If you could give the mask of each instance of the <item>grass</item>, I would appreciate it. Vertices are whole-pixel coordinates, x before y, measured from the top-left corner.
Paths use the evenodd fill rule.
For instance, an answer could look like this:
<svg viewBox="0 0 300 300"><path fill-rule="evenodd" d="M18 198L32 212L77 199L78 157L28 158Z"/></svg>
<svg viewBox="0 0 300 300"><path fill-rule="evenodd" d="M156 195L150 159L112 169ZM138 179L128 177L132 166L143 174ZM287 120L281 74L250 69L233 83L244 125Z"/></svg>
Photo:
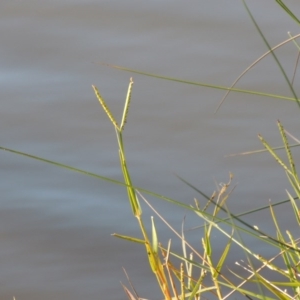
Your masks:
<svg viewBox="0 0 300 300"><path fill-rule="evenodd" d="M270 146L266 139L262 135L258 137L264 147L282 168L285 172L292 188L292 192L286 191L289 199L237 215L233 214L227 207L226 203L234 189L232 185L233 174L229 174L228 182L224 184L215 192L210 197L182 178L178 178L199 194L202 198L206 199L206 204L201 208L197 200L191 205L187 205L178 201L135 186L132 181L127 163L123 133L128 117L133 87L133 81L131 77L129 84L121 120L119 124L95 85L93 88L95 95L111 123L115 131L118 143L120 167L125 181L121 182L69 166L4 147L0 149L62 167L117 184L125 186L132 213L142 234L142 238L114 234L117 238L144 245L146 255L151 270L156 279L158 288L166 300L193 299L232 299L232 297L242 297L248 299L300 299L300 256L299 239L293 236L291 232L282 232L275 212L274 207L289 202L296 223L300 226L300 211L298 202L300 198L300 183L291 149L299 144L290 145L283 125L278 120L278 129L283 145L275 148ZM253 23L267 46L269 51L257 60L238 77L231 87L224 87L208 84L191 82L179 79L157 75L121 67L112 66L117 69L187 84L194 84L228 91L219 106L223 103L230 92L237 92L295 101L300 107L299 100L293 85L294 79L290 81L275 53L276 49L289 42L296 42L297 35L288 39L275 47L271 48L244 1L246 8ZM238 89L233 86L256 64L268 55L272 55L291 92L292 97L288 97ZM201 247L196 249L186 238L186 234L183 225L181 232L177 232L160 214L145 197L146 194L154 196L191 212L206 224L201 228ZM141 203L150 207L157 218L164 222L173 233L177 236L181 243L182 250L179 254L173 250L171 240L159 240L155 218L151 217L151 231L146 230ZM277 234L273 236L242 219L242 216L267 208L270 210L271 219ZM248 236L258 242L260 246L268 247L271 253L277 252L271 257L263 257L256 249L246 245L243 240ZM239 268L234 270L233 266L227 266L226 262L232 250L237 248L244 254L245 261L236 263ZM221 254L215 254L212 236L216 231L225 237L224 245L218 245ZM130 287L123 286L129 300L141 299L128 276ZM282 1L275 0L296 22L300 23L297 18ZM276 153L277 149L285 149L285 160Z"/></svg>

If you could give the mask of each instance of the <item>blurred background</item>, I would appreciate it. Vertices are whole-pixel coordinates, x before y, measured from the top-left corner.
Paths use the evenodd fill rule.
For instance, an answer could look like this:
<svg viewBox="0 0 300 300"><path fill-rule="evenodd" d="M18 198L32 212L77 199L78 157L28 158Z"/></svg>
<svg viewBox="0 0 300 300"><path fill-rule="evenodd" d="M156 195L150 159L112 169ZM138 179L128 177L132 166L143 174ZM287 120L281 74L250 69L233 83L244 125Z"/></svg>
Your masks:
<svg viewBox="0 0 300 300"><path fill-rule="evenodd" d="M282 145L276 124L278 118L288 130L296 135L298 127L299 111L295 102L237 93L231 93L218 112L214 113L225 92L218 90L156 79L113 69L102 63L117 65L151 73L229 87L241 72L268 50L251 21L241 1L136 1L66 1L20 1L12 0L1 3L0 18L1 47L0 52L1 146L25 152L118 180L122 180L114 129L94 95L91 85L96 85L116 118L120 120L130 76L134 81L132 99L124 137L129 168L135 185L189 204L193 203L195 197L204 203L200 195L175 178L176 173L210 196L220 183L229 181L229 171L234 174L237 187L227 203L232 212L238 213L287 198L285 190L290 188L284 172L268 153L246 156L224 157L228 154L262 149L256 134L260 133L274 146ZM128 204L126 191L123 187L8 152L0 151L1 176L0 223L0 298L21 300L54 299L74 300L91 299L126 299L120 283L128 284L122 268L126 269L141 298L156 299L162 298L149 267L143 247L112 237L113 232L140 237L139 229ZM297 35L299 28L274 1L249 3L249 7L270 44L274 46L288 38L287 31ZM237 88L292 96L282 75L272 57L268 56L243 77ZM201 220L160 200L145 196L178 231L185 213L188 226L202 225ZM298 52L291 42L276 52L290 78L293 74ZM271 234L275 233L268 210L244 218L249 222L258 226ZM291 209L287 206L279 212L285 221L284 228L293 229L295 225L289 217ZM171 236L167 228L157 220L161 238L167 239ZM189 232L189 237L200 248L200 232ZM287 5L299 16L298 1L286 1ZM152 213L144 204L145 220L149 227ZM294 152L296 162L299 156L297 148ZM261 254L268 250L260 249Z"/></svg>

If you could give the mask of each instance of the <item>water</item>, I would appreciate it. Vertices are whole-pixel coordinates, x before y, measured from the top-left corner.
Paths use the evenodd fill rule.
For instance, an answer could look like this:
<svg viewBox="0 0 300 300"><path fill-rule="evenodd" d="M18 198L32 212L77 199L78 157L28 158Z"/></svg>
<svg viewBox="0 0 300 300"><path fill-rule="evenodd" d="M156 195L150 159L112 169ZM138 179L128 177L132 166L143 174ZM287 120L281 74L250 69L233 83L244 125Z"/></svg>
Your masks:
<svg viewBox="0 0 300 300"><path fill-rule="evenodd" d="M210 195L215 188L214 181L227 182L229 170L235 174L235 181L238 185L229 203L236 213L286 198L285 189L290 187L284 173L268 154L230 158L223 155L262 148L256 136L260 132L274 145L280 145L280 138L276 128L276 119L280 119L289 131L295 133L299 114L295 103L241 94L231 94L217 114L213 113L225 92L206 88L170 82L114 70L101 64L108 63L158 74L207 83L229 86L242 71L267 50L240 1L223 2L219 1L163 1L142 2L138 1L29 1L24 2L10 1L2 5L0 16L1 53L0 57L1 145L79 168L118 180L122 179L118 163L117 145L113 128L94 96L91 85L95 84L116 116L120 118L130 75L134 78L133 96L124 136L129 165L135 185L190 203L199 196L178 180L173 173L177 173ZM160 300L160 292L153 292L154 280L146 264L142 248L112 237L111 233L140 236L135 221L131 216L124 189L115 185L40 162L2 151L0 155L1 171L0 265L1 299L71 299L126 299L119 282L127 283L121 267L125 267L141 296ZM296 25L273 3L251 3L251 9L272 46L288 38L287 31L298 34ZM272 58L268 58L247 74L237 87L290 95L283 78ZM290 77L293 71L297 53L295 47L290 45L278 51ZM152 199L158 209L172 222L178 226L184 213ZM267 211L264 218L253 215L248 220L274 233ZM145 207L146 216L153 214ZM295 224L286 221L286 228Z"/></svg>

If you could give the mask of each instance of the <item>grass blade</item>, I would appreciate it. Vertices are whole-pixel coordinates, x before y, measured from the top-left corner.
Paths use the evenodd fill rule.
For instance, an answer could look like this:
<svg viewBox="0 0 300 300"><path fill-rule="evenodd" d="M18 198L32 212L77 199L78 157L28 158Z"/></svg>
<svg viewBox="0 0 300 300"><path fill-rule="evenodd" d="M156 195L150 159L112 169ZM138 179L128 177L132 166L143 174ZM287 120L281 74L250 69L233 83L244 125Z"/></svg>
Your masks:
<svg viewBox="0 0 300 300"><path fill-rule="evenodd" d="M240 89L227 87L216 85L198 82L191 81L177 78L166 76L155 74L145 72L128 68L120 66L112 65L108 64L104 64L104 65L120 70L133 73L142 75L155 78L160 79L176 82L192 85L200 86L210 88L222 90L248 94L261 96L283 100L296 101L294 97L289 97L281 95L275 94L265 93L257 91Z"/></svg>
<svg viewBox="0 0 300 300"><path fill-rule="evenodd" d="M300 25L300 21L293 13L283 2L282 0L276 0L276 1L290 16L294 21Z"/></svg>
<svg viewBox="0 0 300 300"><path fill-rule="evenodd" d="M287 83L293 95L294 99L297 103L299 108L300 108L300 103L295 91L289 79L280 62L268 42L257 23L256 22L245 1L246 0L243 0L243 3L252 21L263 40L266 45L271 52L272 55L274 59ZM276 1L280 1L282 4L282 1L278 0Z"/></svg>
<svg viewBox="0 0 300 300"><path fill-rule="evenodd" d="M136 238L129 236L122 235L115 233L113 234L112 235L112 236L127 240L127 241L143 244L145 244L145 241L141 239Z"/></svg>
<svg viewBox="0 0 300 300"><path fill-rule="evenodd" d="M292 155L288 142L285 132L285 131L280 121L278 121L278 125L279 129L284 145L288 159L291 168L291 172L294 176L296 180L297 178L297 174L294 161Z"/></svg>
<svg viewBox="0 0 300 300"><path fill-rule="evenodd" d="M288 196L294 212L296 220L297 220L298 225L300 225L300 219L299 208L298 208L296 203L294 199L290 194L288 191L286 191Z"/></svg>
<svg viewBox="0 0 300 300"><path fill-rule="evenodd" d="M285 164L273 150L273 149L264 139L261 135L258 135L258 137L264 146L275 159L284 169L286 172L293 176L292 172L291 172Z"/></svg>

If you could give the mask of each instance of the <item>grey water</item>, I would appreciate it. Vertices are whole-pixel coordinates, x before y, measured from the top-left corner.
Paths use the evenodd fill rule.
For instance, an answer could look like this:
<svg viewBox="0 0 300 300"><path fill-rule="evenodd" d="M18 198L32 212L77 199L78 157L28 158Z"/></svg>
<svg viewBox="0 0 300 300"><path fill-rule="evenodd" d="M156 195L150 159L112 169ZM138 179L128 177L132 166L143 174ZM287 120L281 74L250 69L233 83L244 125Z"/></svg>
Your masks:
<svg viewBox="0 0 300 300"><path fill-rule="evenodd" d="M283 171L267 153L244 156L226 157L229 154L262 149L256 134L261 133L274 147L282 143L275 123L279 118L288 131L297 136L299 110L295 102L239 93L231 93L218 112L213 114L225 92L220 90L162 80L114 69L104 64L110 64L190 81L229 86L251 63L268 50L251 21L241 1L91 1L3 1L0 12L0 52L1 146L38 156L117 180L122 180L114 129L94 96L91 84L96 85L115 116L120 119L130 77L134 80L132 100L124 135L128 164L135 185L192 205L195 197L204 204L202 197L180 181L174 174L181 176L210 196L219 183L228 181L230 171L234 174L235 189L227 204L233 212L238 213L287 198L285 189L291 189ZM141 297L152 299L162 298L147 264L144 249L140 246L112 237L113 232L140 237L136 220L132 217L125 188L104 181L39 161L7 152L0 151L1 176L0 221L0 298L21 300L54 299L127 299L119 282L129 285L121 267L126 269ZM249 3L250 9L270 44L274 46L288 38L287 31L297 35L299 29L276 3ZM268 56L245 75L236 87L243 89L292 96L282 75L272 57ZM202 224L201 220L160 200L148 197L152 204L179 230L185 213L193 225ZM297 54L296 46L290 43L276 51L290 79L293 75ZM269 211L245 217L247 221L275 235ZM289 206L278 210L285 229L295 229ZM150 227L150 216L155 214L143 203L146 224ZM168 230L156 218L162 237L168 238ZM296 162L299 156L297 148L294 152ZM296 12L300 8L292 3Z"/></svg>

